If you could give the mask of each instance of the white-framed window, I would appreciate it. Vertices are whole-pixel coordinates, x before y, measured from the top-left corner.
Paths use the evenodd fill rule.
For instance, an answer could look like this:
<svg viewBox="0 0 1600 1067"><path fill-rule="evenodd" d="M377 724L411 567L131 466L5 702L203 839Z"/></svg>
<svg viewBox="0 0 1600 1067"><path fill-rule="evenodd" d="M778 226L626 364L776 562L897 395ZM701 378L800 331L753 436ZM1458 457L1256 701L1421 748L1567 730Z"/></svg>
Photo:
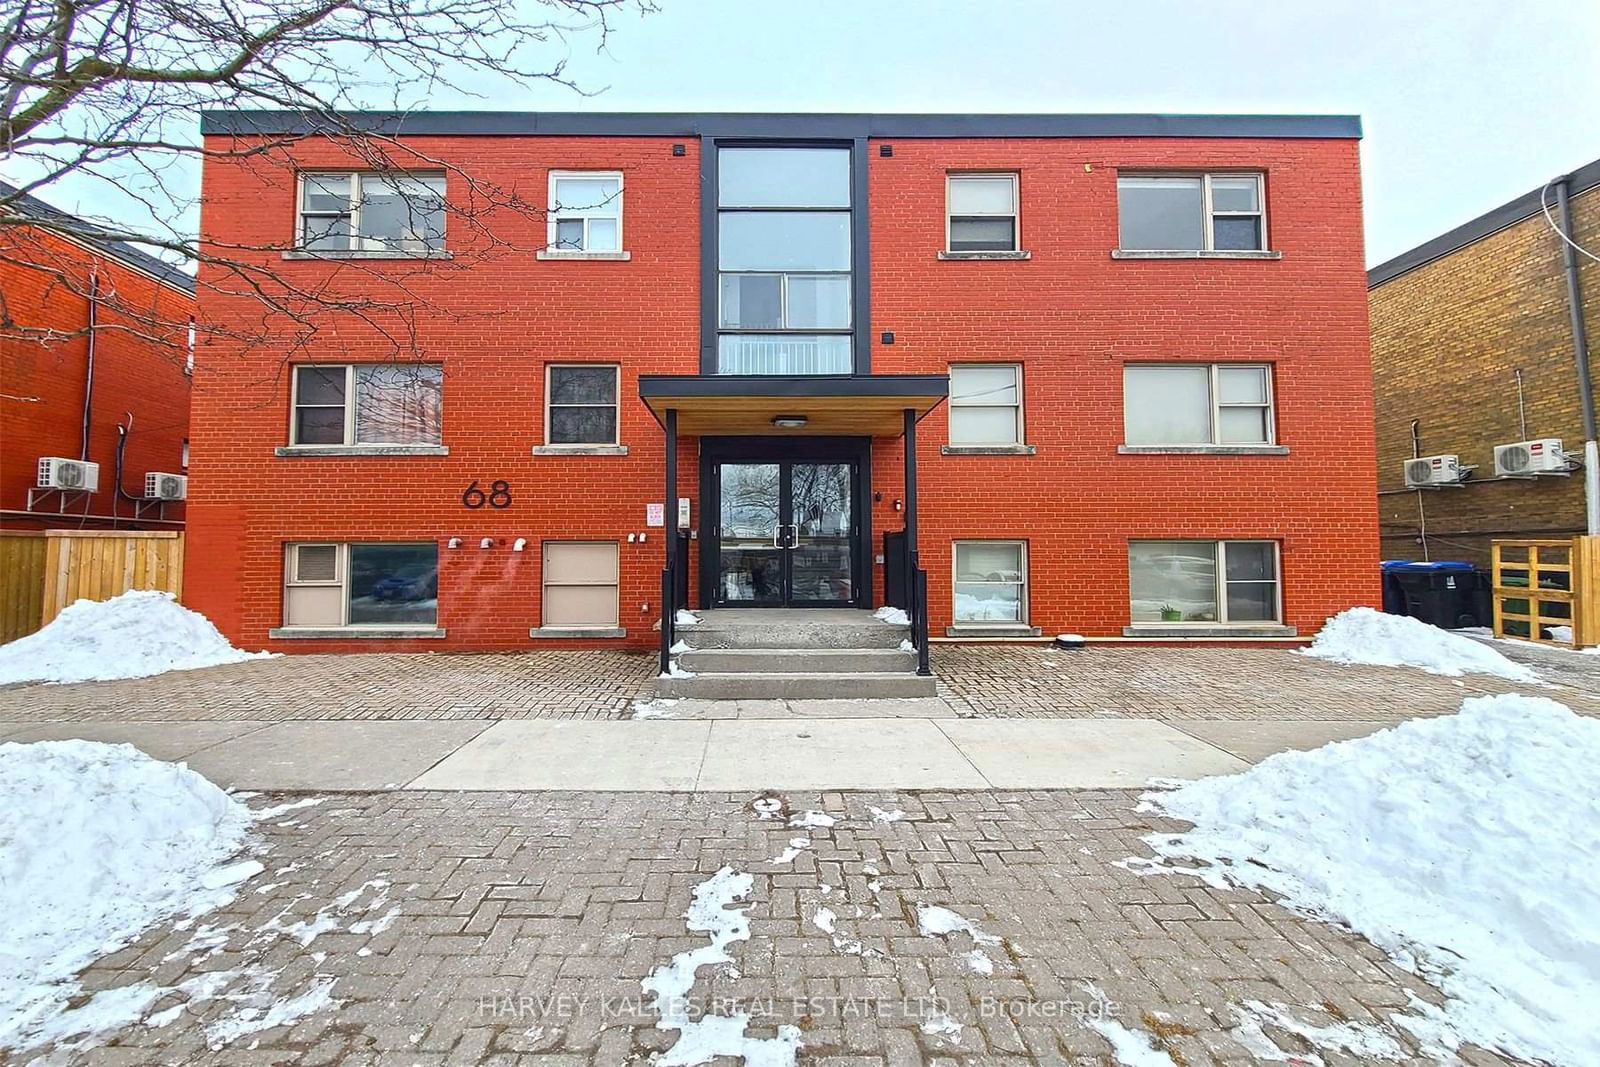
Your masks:
<svg viewBox="0 0 1600 1067"><path fill-rule="evenodd" d="M954 545L954 594L953 619L959 625L1017 625L1026 623L1028 616L1027 573L1027 544L1023 541L957 541Z"/></svg>
<svg viewBox="0 0 1600 1067"><path fill-rule="evenodd" d="M551 171L549 177L549 206L547 216L547 242L549 250L555 252L620 252L622 248L623 202L623 175L619 172Z"/></svg>
<svg viewBox="0 0 1600 1067"><path fill-rule="evenodd" d="M1130 363L1124 367L1124 403L1125 443L1129 445L1270 445L1276 442L1271 366L1266 364Z"/></svg>
<svg viewBox="0 0 1600 1067"><path fill-rule="evenodd" d="M1189 174L1131 174L1118 177L1119 223L1119 247L1124 250L1180 251L1265 251L1268 247L1263 175L1258 173L1193 173Z"/></svg>
<svg viewBox="0 0 1600 1067"><path fill-rule="evenodd" d="M1256 625L1281 621L1280 555L1278 542L1261 540L1217 541L1129 541L1130 622L1138 624Z"/></svg>
<svg viewBox="0 0 1600 1067"><path fill-rule="evenodd" d="M545 442L552 446L619 445L619 391L620 366L612 364L548 364L546 371Z"/></svg>
<svg viewBox="0 0 1600 1067"><path fill-rule="evenodd" d="M1020 364L955 364L949 366L949 443L953 445L1014 445L1023 443L1022 368Z"/></svg>
<svg viewBox="0 0 1600 1067"><path fill-rule="evenodd" d="M360 172L332 172L310 171L298 174L297 248L311 253L371 252L413 256L445 249L445 174L404 171Z"/></svg>
<svg viewBox="0 0 1600 1067"><path fill-rule="evenodd" d="M952 173L947 176L947 250L952 252L1015 251L1019 250L1019 176L1015 173Z"/></svg>
<svg viewBox="0 0 1600 1067"><path fill-rule="evenodd" d="M610 629L618 626L618 544L612 542L546 541L543 546L542 595L542 625L547 628L579 628Z"/></svg>
<svg viewBox="0 0 1600 1067"><path fill-rule="evenodd" d="M439 444L442 439L442 365L383 363L379 364L299 364L293 370L290 445L372 445Z"/></svg>
<svg viewBox="0 0 1600 1067"><path fill-rule="evenodd" d="M183 470L187 471L190 460L190 442L188 438L182 439L181 454L181 466Z"/></svg>
<svg viewBox="0 0 1600 1067"><path fill-rule="evenodd" d="M304 542L285 545L283 626L288 627L328 627L433 628L437 623L438 548L436 543L372 543Z"/></svg>

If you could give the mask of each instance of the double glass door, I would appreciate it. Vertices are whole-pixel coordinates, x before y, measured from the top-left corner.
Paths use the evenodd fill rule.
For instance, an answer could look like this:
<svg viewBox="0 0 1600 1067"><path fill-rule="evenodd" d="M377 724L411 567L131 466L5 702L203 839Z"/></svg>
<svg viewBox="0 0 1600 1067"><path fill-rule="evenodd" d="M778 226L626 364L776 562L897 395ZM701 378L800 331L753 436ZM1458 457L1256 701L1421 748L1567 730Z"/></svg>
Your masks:
<svg viewBox="0 0 1600 1067"><path fill-rule="evenodd" d="M724 462L713 465L720 493L715 599L718 604L757 606L839 605L852 603L856 590L854 538L857 526L854 513L856 466L853 462Z"/></svg>

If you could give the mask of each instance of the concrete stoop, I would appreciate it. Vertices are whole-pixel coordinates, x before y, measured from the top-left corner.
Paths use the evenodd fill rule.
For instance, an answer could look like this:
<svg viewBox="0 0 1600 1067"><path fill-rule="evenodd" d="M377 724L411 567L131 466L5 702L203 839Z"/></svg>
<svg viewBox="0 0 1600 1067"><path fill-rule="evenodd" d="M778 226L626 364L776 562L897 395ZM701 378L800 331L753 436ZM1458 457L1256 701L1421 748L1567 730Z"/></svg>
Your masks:
<svg viewBox="0 0 1600 1067"><path fill-rule="evenodd" d="M701 623L679 627L678 637L692 648L676 657L678 665L689 674L657 679L657 692L663 697L720 700L795 699L864 699L926 697L937 694L933 677L916 675L916 655L901 648L909 636L909 627L885 622L864 611L845 609L719 609L700 613Z"/></svg>

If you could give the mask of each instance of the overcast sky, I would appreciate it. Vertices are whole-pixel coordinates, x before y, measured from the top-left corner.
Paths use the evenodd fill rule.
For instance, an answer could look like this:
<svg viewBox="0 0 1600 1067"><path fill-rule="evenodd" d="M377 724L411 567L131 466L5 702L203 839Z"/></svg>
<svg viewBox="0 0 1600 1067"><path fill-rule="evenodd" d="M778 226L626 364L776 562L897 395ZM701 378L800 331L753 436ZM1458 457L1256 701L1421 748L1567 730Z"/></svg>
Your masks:
<svg viewBox="0 0 1600 1067"><path fill-rule="evenodd" d="M633 110L1356 113L1362 117L1368 263L1375 264L1600 155L1600 3L1563 1L1407 0L1165 0L954 3L941 0L859 0L773 4L734 0L659 0L659 13L619 17L605 52L596 53L592 39L574 38L568 74L600 95L584 99L557 85L483 99L432 97L430 107L574 110ZM88 208L79 189L47 197L69 209Z"/></svg>

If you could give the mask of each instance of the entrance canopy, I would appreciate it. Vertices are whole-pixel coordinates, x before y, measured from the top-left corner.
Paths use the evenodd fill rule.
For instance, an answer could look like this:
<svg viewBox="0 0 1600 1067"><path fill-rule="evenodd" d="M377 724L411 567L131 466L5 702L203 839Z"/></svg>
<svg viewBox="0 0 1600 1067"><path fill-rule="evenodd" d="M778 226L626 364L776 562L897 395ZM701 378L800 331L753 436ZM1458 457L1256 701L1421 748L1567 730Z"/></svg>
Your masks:
<svg viewBox="0 0 1600 1067"><path fill-rule="evenodd" d="M727 375L685 376L642 376L639 380L640 397L663 426L667 410L676 410L678 433L692 436L805 435L900 436L905 430L907 409L919 420L948 396L947 375L814 376L810 377Z"/></svg>

